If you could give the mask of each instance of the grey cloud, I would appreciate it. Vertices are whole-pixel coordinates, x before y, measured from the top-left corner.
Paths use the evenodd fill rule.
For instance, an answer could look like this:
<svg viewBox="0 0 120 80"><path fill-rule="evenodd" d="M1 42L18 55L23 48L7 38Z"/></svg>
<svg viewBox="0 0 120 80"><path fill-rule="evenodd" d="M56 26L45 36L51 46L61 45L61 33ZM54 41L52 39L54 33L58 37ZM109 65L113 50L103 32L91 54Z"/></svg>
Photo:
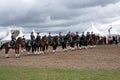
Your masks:
<svg viewBox="0 0 120 80"><path fill-rule="evenodd" d="M113 4L119 2L119 0L65 0L65 5L67 5L67 7L71 9L72 8L83 8L87 7L100 6L105 6L109 4Z"/></svg>
<svg viewBox="0 0 120 80"><path fill-rule="evenodd" d="M110 23L117 20L115 17L119 16L120 10L119 6L120 4L119 0L43 0L21 0L19 1L15 0L11 0L10 2L7 0L0 0L0 26L8 26L12 25L19 26L28 27L32 28L33 27L37 29L38 28L44 31L48 28L52 28L52 29L56 28L56 32L57 30L61 30L65 32L72 29L74 31L80 30L85 30L91 22L102 23ZM72 27L68 27L72 25L77 27L74 30ZM64 29L65 28L67 29Z"/></svg>

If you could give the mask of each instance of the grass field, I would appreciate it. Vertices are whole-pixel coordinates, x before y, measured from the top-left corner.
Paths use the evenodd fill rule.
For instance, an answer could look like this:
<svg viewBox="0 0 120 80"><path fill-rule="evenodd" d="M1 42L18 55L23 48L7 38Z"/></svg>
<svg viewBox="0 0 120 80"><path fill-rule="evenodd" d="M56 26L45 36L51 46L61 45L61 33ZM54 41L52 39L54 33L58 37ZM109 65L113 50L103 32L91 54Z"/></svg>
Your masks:
<svg viewBox="0 0 120 80"><path fill-rule="evenodd" d="M43 68L27 67L21 67L5 66L0 66L0 80L120 80L120 70L99 70L93 69L95 70L89 69L65 69L49 68Z"/></svg>

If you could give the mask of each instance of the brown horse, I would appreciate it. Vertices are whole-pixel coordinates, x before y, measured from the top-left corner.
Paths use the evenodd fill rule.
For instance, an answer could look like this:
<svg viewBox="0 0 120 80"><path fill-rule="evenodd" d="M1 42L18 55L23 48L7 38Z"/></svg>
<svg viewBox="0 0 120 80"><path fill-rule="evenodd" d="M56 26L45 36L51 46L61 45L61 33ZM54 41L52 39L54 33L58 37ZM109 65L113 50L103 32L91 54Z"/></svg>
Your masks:
<svg viewBox="0 0 120 80"><path fill-rule="evenodd" d="M93 36L89 41L88 43L90 46L90 48L96 47L96 45L98 38L97 36Z"/></svg>
<svg viewBox="0 0 120 80"><path fill-rule="evenodd" d="M40 44L40 53L44 54L46 52L44 51L48 49L47 39L46 35L42 37Z"/></svg>
<svg viewBox="0 0 120 80"><path fill-rule="evenodd" d="M53 39L51 44L53 48L53 53L55 53L58 45L58 37L56 35Z"/></svg>
<svg viewBox="0 0 120 80"><path fill-rule="evenodd" d="M16 57L17 58L21 57L20 56L19 51L19 47L22 43L22 38L20 36L16 41L14 46L11 48L15 49ZM4 47L5 51L5 57L8 58L9 58L8 54L9 50L11 47L9 46L9 42L5 42L7 43L4 43L1 47L2 50Z"/></svg>

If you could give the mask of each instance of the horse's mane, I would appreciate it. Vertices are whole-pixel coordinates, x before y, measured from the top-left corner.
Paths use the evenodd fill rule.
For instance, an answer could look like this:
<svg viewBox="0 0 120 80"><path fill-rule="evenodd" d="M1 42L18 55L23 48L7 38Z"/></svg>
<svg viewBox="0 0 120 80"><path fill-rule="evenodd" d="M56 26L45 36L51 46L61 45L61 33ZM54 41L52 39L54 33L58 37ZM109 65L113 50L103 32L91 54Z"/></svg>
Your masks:
<svg viewBox="0 0 120 80"><path fill-rule="evenodd" d="M42 41L48 40L47 39L46 35L42 37Z"/></svg>
<svg viewBox="0 0 120 80"><path fill-rule="evenodd" d="M23 39L20 37L18 37L16 41L17 42L19 42Z"/></svg>

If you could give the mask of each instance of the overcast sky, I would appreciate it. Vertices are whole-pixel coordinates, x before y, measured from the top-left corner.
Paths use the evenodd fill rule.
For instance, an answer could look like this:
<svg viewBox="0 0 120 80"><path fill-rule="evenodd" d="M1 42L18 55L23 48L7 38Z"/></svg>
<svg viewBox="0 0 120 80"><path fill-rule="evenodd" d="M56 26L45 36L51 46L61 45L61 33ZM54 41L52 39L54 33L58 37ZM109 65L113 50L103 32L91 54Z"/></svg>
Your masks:
<svg viewBox="0 0 120 80"><path fill-rule="evenodd" d="M107 29L111 26L115 29L120 32L120 0L0 0L0 26L3 27L14 26L18 27L31 28L36 29L42 31L49 31L54 32L63 31L61 32L73 31L73 32L77 31L81 32L86 30L87 28L91 26L91 23L93 23L97 26L94 26L100 30Z"/></svg>

